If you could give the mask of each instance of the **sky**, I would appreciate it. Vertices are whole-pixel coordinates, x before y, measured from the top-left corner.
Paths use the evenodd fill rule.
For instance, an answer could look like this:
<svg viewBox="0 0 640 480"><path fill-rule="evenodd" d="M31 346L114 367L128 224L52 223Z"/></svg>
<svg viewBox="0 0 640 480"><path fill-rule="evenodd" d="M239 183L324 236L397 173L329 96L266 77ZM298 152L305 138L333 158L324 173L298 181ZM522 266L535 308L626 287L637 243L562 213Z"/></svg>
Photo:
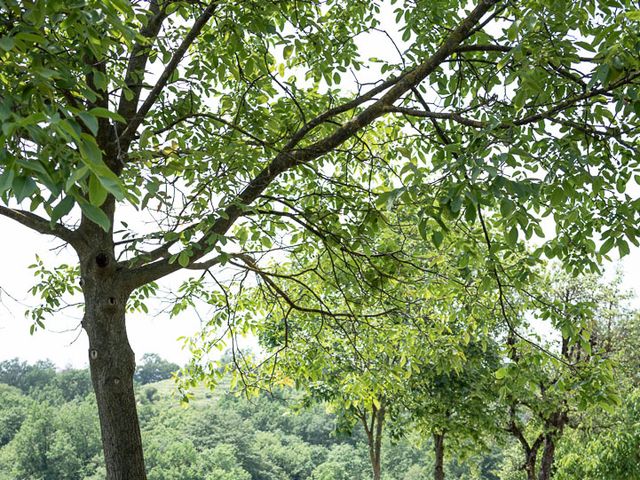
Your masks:
<svg viewBox="0 0 640 480"><path fill-rule="evenodd" d="M61 368L68 366L83 367L88 365L88 341L84 332L79 329L80 315L78 310L59 313L45 322L45 330L40 330L31 335L29 330L32 322L24 313L27 307L34 307L38 300L27 292L35 282L33 271L27 267L34 263L36 253L51 267L59 263L76 263L75 256L69 248L59 251L60 241L36 233L4 217L0 217L0 250L3 263L0 273L0 361L16 357L31 362L39 360L50 359ZM150 315L129 315L127 325L131 345L139 360L144 353L159 353L162 357L182 365L189 359L189 353L182 349L178 337L191 335L198 331L200 322L195 314L187 313L170 320L166 314L157 314L162 308L160 301L150 305ZM167 282L171 284L170 277Z"/></svg>

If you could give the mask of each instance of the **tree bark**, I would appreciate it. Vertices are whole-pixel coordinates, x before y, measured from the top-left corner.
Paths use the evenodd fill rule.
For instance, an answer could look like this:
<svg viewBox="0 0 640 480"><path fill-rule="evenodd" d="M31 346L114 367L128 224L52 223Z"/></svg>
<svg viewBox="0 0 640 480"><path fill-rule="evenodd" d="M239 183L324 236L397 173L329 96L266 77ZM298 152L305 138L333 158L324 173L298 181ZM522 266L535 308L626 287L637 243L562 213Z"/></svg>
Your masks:
<svg viewBox="0 0 640 480"><path fill-rule="evenodd" d="M526 458L525 469L527 476L527 480L536 480L536 473L537 454L537 450L529 453Z"/></svg>
<svg viewBox="0 0 640 480"><path fill-rule="evenodd" d="M117 266L111 251L104 249L93 250L81 260L82 285L85 302L85 313L82 324L89 338L89 356L91 376L96 398L100 422L104 456L108 480L146 480L143 452L133 385L133 376L135 368L134 354L128 340L125 322L126 304L130 291L120 280Z"/></svg>
<svg viewBox="0 0 640 480"><path fill-rule="evenodd" d="M361 414L360 418L363 423L367 438L372 469L372 480L381 480L381 452L383 427L385 416L385 411L384 400L381 400L380 408L373 407L370 422L368 421L366 413Z"/></svg>
<svg viewBox="0 0 640 480"><path fill-rule="evenodd" d="M444 471L444 440L445 434L443 433L438 434L434 432L433 436L434 440L435 466L434 469L434 480L444 480L445 476Z"/></svg>
<svg viewBox="0 0 640 480"><path fill-rule="evenodd" d="M555 454L555 439L553 434L546 434L545 439L543 453L541 461L541 465L538 480L548 480L551 478L552 470Z"/></svg>
<svg viewBox="0 0 640 480"><path fill-rule="evenodd" d="M376 422L376 426L373 450L372 464L373 470L373 480L381 480L381 453L382 435L385 412L384 404L382 401L380 407L375 414Z"/></svg>
<svg viewBox="0 0 640 480"><path fill-rule="evenodd" d="M375 453L372 457L372 471L373 475L372 476L373 480L380 480L381 478L381 466L379 453L376 455Z"/></svg>

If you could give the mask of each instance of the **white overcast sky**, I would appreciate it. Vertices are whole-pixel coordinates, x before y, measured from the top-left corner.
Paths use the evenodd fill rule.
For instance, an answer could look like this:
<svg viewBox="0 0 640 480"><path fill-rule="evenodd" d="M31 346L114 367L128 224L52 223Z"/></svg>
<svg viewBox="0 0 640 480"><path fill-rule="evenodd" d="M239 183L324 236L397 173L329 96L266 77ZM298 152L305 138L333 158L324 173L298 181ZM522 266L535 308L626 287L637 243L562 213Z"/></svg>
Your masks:
<svg viewBox="0 0 640 480"><path fill-rule="evenodd" d="M36 254L40 255L48 266L53 267L57 262L74 263L75 256L70 249L59 252L50 250L59 246L61 242L38 234L4 217L0 217L0 257L3 263L0 272L0 288L6 291L1 293L0 316L0 361L16 357L32 362L41 359L50 359L61 367L69 365L80 367L87 365L88 342L85 333L77 329L80 320L79 311L58 314L46 321L46 328L30 336L29 329L32 321L24 316L25 305L34 306L38 301L27 292L34 283L33 271L27 267L34 262ZM138 359L146 352L155 352L170 360L183 364L188 358L188 353L182 350L178 337L195 333L199 326L199 321L193 313L184 314L178 318L170 319L165 315L153 316L154 311L163 307L157 303L151 307L150 315L131 315L128 319L128 330L132 347ZM16 299L10 298L7 293Z"/></svg>

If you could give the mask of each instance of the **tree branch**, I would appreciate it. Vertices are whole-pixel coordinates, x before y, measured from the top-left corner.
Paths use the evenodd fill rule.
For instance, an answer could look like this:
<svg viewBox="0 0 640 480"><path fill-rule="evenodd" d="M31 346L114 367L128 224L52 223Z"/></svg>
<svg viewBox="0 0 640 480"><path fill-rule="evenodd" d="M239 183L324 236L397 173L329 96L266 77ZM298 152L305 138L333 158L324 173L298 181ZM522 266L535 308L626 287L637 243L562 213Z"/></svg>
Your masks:
<svg viewBox="0 0 640 480"><path fill-rule="evenodd" d="M455 49L455 53L474 52L487 52L491 51L496 52L504 52L506 53L511 51L513 47L502 45L489 44L483 45L479 44L477 45L461 45Z"/></svg>
<svg viewBox="0 0 640 480"><path fill-rule="evenodd" d="M224 235L245 210L245 206L250 205L274 180L279 174L296 166L313 160L333 150L384 114L387 108L436 70L470 33L483 16L496 4L499 0L481 0L474 10L453 30L449 36L432 55L416 67L402 74L399 78L394 80L394 84L382 97L353 118L339 127L330 135L302 149L292 149L317 122L323 122L318 118L325 118L324 114L317 117L295 134L287 145L245 188L227 207L221 215L199 241L192 245L192 250L196 254L191 258L196 261L210 251L212 247L210 239L212 235ZM131 283L138 286L158 279L181 268L178 264L169 264L167 260L159 261L143 266L128 273L131 277Z"/></svg>
<svg viewBox="0 0 640 480"><path fill-rule="evenodd" d="M147 22L140 31L140 34L143 39L137 42L132 49L125 76L125 86L131 91L132 95L129 100L122 92L118 109L118 113L128 121L132 119L136 112L137 107L142 89L145 69L153 41L157 38L163 23L167 16L164 8L161 8L157 0L152 0L149 4L149 13L147 18Z"/></svg>
<svg viewBox="0 0 640 480"><path fill-rule="evenodd" d="M181 43L173 54L170 60L143 103L139 109L120 133L118 140L122 153L126 152L138 128L156 101L183 58L186 52L196 39L213 14L217 5L217 1L213 0L195 22Z"/></svg>

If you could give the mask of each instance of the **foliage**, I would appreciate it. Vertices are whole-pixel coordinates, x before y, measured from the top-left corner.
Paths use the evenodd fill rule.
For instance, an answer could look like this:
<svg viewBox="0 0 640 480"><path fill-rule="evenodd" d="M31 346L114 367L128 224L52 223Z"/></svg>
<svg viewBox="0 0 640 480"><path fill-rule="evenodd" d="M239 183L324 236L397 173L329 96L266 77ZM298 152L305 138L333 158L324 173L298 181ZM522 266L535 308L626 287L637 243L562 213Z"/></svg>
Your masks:
<svg viewBox="0 0 640 480"><path fill-rule="evenodd" d="M22 362L17 358L6 361L0 363L0 383L4 383L19 388L24 393L28 393L31 389L43 387L51 382L55 376L55 365L47 361L38 361L35 365L30 365L26 362Z"/></svg>
<svg viewBox="0 0 640 480"><path fill-rule="evenodd" d="M625 397L633 402L633 392L626 387L628 381L624 369L616 365L621 346L617 341L621 332L633 329L635 313L628 308L630 293L620 291L620 276L608 283L593 276L572 278L553 271L553 277L542 284L542 290L529 292L531 301L520 302L520 317L528 316L534 321L545 322L549 332L546 351L542 351L524 338L509 337L505 350L506 362L495 374L500 386L500 393L504 406L504 427L520 445L528 478L550 479L556 448L571 445L563 438L570 425L574 430L569 430L569 438L576 438L583 429L593 428L602 419L622 414L630 407L621 405L620 388L627 390ZM584 451L579 456L578 466L586 467L584 479L596 474L587 465L600 465L596 455L584 457ZM571 454L560 460L570 473ZM606 449L603 444L596 448L602 455ZM527 310L539 303L536 311ZM632 342L637 341L637 337L630 336ZM540 468L539 477L534 473Z"/></svg>
<svg viewBox="0 0 640 480"><path fill-rule="evenodd" d="M74 369L68 368L59 372L55 371L55 365L49 361L38 361L32 365L15 358L0 363L0 382L18 388L24 393L45 397L49 394L53 397L60 396L67 401L85 398L92 390L91 379L88 371L84 369Z"/></svg>
<svg viewBox="0 0 640 480"><path fill-rule="evenodd" d="M344 275L329 266L331 254L345 259L338 266L366 266L348 282L347 298L389 287L377 280L460 241L452 277L470 283L477 298L497 297L506 323L505 303L531 281L532 267L545 258L557 258L573 271L596 270L615 248L624 257L640 239L640 200L634 196L632 182L640 182L638 146L640 65L639 11L626 0L509 2L504 0L384 2L341 0L293 2L74 0L33 1L0 0L0 214L70 244L79 257L79 266L35 267L39 281L32 291L44 299L32 312L33 330L44 327L44 317L68 305L63 296L83 292L85 303L84 327L91 340L93 376L116 379L129 390L121 397L124 415L110 415L109 384L97 389L102 424L128 418L133 431L104 445L108 458L142 450L128 441L138 439L132 386L133 360L126 336L125 311L147 311L146 300L159 292L155 282L184 268L206 272L186 281L174 299L173 314L203 302L214 311L202 345L193 344L196 355L206 359L217 335L258 332L264 317L237 319L234 314L243 286L238 278L263 281L289 306L310 272L339 286ZM361 44L381 34L398 55L370 59ZM471 322L450 336L437 331L437 341L459 345L478 324ZM404 251L402 207L412 208L411 250ZM277 288L278 272L268 268L283 259L290 269L287 290ZM452 370L462 369L462 355L447 356L446 348L433 364L452 362ZM369 305L347 313L361 323L375 314ZM377 394L354 382L354 393L372 403ZM123 461L107 465L109 478L122 476ZM195 377L220 376L221 372L199 366ZM397 244L377 243L377 237L394 238L384 230L394 231ZM131 466L144 478L142 454ZM441 302L451 302L448 292L430 291ZM106 313L119 328L102 328ZM313 280L305 293L318 295L319 287ZM506 383L512 378L507 367L499 373ZM336 298L329 298L326 307L338 309ZM537 359L527 362L534 379ZM573 330L562 336L576 342ZM307 261L320 258L317 268Z"/></svg>
<svg viewBox="0 0 640 480"><path fill-rule="evenodd" d="M158 354L144 354L141 360L141 364L138 366L134 375L134 380L143 385L156 382L170 378L174 372L178 371L180 367L176 364L167 361L161 358Z"/></svg>
<svg viewBox="0 0 640 480"><path fill-rule="evenodd" d="M285 387L250 399L227 392L230 378L224 377L213 397L204 389L198 389L187 409L180 406L175 395L175 386L168 380L140 387L138 394L143 438L146 450L149 477L156 479L182 478L239 480L370 479L370 470L366 436L362 428L356 426L350 436L339 432L339 418L326 412L326 403L300 409L299 405L305 394ZM105 476L94 402L91 398L66 400L62 395L53 396L54 404L37 396L23 395L17 388L0 385L0 432L4 435L0 447L0 480L41 479L98 480ZM638 394L635 386L619 390L623 403L612 415L598 408L587 409L579 429L568 428L558 446L556 477L561 480L580 480L587 478L601 480L635 478L638 462L632 457L638 446ZM448 455L446 470L448 478L465 480L514 480L522 478L518 469L522 461L518 445L491 441L490 448L471 455L467 452L454 450ZM385 480L416 480L432 476L433 453L430 439L421 442L419 435L411 434L392 443L385 439L382 461ZM154 403L142 402L147 388L156 389ZM623 351L619 354L633 358L633 352ZM619 380L624 384L628 380L620 375Z"/></svg>

